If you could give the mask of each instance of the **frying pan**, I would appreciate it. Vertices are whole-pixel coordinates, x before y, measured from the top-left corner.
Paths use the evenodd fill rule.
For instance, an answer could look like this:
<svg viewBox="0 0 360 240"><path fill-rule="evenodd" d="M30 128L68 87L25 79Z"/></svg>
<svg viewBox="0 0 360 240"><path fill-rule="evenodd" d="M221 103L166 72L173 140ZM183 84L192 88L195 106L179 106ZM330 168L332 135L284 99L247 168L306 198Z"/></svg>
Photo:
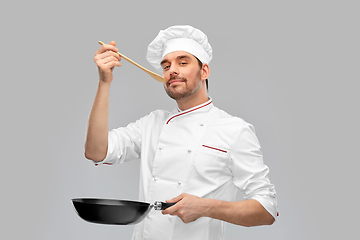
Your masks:
<svg viewBox="0 0 360 240"><path fill-rule="evenodd" d="M176 203L166 203L157 201L153 204L142 202L126 200L106 199L84 198L78 198L76 199L72 199L73 204L77 213L83 220L94 223L104 224L125 225L136 224L142 221L148 214L153 207L156 210L164 210L169 207Z"/></svg>

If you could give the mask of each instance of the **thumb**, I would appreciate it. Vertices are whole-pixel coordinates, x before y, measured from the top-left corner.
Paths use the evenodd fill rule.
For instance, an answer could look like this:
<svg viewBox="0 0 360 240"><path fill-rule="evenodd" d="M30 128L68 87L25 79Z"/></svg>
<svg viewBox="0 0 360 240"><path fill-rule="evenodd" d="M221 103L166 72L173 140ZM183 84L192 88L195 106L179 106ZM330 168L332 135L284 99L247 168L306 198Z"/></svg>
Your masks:
<svg viewBox="0 0 360 240"><path fill-rule="evenodd" d="M114 41L112 41L111 40L110 45L116 46L116 42Z"/></svg>
<svg viewBox="0 0 360 240"><path fill-rule="evenodd" d="M181 194L169 200L166 200L167 203L172 203L180 201L184 196L182 195L184 194Z"/></svg>

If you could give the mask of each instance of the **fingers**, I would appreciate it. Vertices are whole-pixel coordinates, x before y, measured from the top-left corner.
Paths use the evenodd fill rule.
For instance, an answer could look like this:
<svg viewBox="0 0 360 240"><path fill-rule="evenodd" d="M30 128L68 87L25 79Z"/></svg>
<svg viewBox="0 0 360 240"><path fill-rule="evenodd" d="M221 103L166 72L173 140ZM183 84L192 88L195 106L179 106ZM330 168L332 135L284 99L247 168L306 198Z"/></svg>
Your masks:
<svg viewBox="0 0 360 240"><path fill-rule="evenodd" d="M162 214L167 215L165 214L173 215L177 215L177 213L176 213L180 207L179 201L180 202L186 195L183 193L169 200L166 200L167 203L172 203L176 202L178 204L175 204L172 206L162 211Z"/></svg>
<svg viewBox="0 0 360 240"><path fill-rule="evenodd" d="M162 213L163 215L167 215L168 214L173 216L177 214L176 213L178 210L177 206L176 205L176 204L172 206L167 208L168 209L163 210Z"/></svg>
<svg viewBox="0 0 360 240"><path fill-rule="evenodd" d="M115 45L116 45L115 41L111 41L110 44L105 44L100 47L95 54L95 62L102 59L107 58L110 56L112 56L115 58L111 58L115 60L116 58L119 62L121 59L118 53L117 54L118 50Z"/></svg>
<svg viewBox="0 0 360 240"><path fill-rule="evenodd" d="M94 61L99 65L108 63L112 61L119 62L121 59L119 55L118 54L111 51L107 51L107 52L102 53L95 56Z"/></svg>
<svg viewBox="0 0 360 240"><path fill-rule="evenodd" d="M162 211L163 216L164 215L168 214L173 215L177 215L175 214L178 210L178 205L177 207L175 203L173 206L169 207ZM166 202L168 202L167 200Z"/></svg>
<svg viewBox="0 0 360 240"><path fill-rule="evenodd" d="M101 42L98 42L102 44L102 45L95 54L96 55L100 54L107 51L112 51L116 53L118 52L118 48L116 47L116 43L115 41L111 41L110 44L105 44Z"/></svg>
<svg viewBox="0 0 360 240"><path fill-rule="evenodd" d="M119 54L117 53L118 51L117 47L116 49L116 45L115 41L111 41L111 43L109 44L104 44L96 51L95 56L101 55L103 56L99 58L103 58L106 57L110 54L115 57L119 59L119 61L121 60Z"/></svg>
<svg viewBox="0 0 360 240"><path fill-rule="evenodd" d="M121 65L120 61L121 59L119 55L111 51L107 51L107 52L102 53L95 56L94 60L99 69L103 72L111 72L115 66L116 66L120 67Z"/></svg>
<svg viewBox="0 0 360 240"><path fill-rule="evenodd" d="M100 77L101 80L107 81L111 81L113 77L112 74L114 67L121 67L121 62L120 64L121 59L118 53L118 48L117 50L115 41L113 41L109 44L104 44L96 51L95 55L94 60L99 69Z"/></svg>
<svg viewBox="0 0 360 240"><path fill-rule="evenodd" d="M183 193L169 200L166 200L166 202L171 203L180 201L183 197L184 199L185 193Z"/></svg>

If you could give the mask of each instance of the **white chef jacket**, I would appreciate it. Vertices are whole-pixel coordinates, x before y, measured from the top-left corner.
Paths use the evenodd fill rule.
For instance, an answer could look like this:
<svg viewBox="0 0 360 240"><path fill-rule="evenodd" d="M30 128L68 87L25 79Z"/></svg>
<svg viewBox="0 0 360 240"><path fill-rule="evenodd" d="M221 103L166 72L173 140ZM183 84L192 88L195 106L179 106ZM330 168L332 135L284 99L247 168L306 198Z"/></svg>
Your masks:
<svg viewBox="0 0 360 240"><path fill-rule="evenodd" d="M111 130L108 137L108 149L106 158L98 164L115 164L140 158L140 178L139 195L140 201L151 203L173 198L184 192L205 198L209 198L227 201L234 201L239 188L244 194L245 199L254 199L260 202L269 213L276 219L277 214L276 191L267 176L269 171L268 167L264 164L258 140L255 134L253 126L240 118L232 116L214 106L211 97L208 102L184 111L176 109L171 112L157 110L127 126ZM186 224L176 216L164 215L153 209L145 219L135 226L132 240L222 240L224 233L224 221L203 217L191 223Z"/></svg>

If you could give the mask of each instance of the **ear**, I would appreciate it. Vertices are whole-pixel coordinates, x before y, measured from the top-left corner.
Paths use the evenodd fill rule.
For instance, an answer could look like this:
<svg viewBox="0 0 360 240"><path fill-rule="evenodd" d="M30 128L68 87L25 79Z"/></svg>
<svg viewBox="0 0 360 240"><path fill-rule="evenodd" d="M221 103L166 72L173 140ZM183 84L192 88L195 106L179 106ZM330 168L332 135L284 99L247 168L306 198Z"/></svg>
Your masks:
<svg viewBox="0 0 360 240"><path fill-rule="evenodd" d="M201 70L201 80L203 81L207 79L208 79L208 78L210 74L210 69L208 64L206 63L204 63Z"/></svg>

